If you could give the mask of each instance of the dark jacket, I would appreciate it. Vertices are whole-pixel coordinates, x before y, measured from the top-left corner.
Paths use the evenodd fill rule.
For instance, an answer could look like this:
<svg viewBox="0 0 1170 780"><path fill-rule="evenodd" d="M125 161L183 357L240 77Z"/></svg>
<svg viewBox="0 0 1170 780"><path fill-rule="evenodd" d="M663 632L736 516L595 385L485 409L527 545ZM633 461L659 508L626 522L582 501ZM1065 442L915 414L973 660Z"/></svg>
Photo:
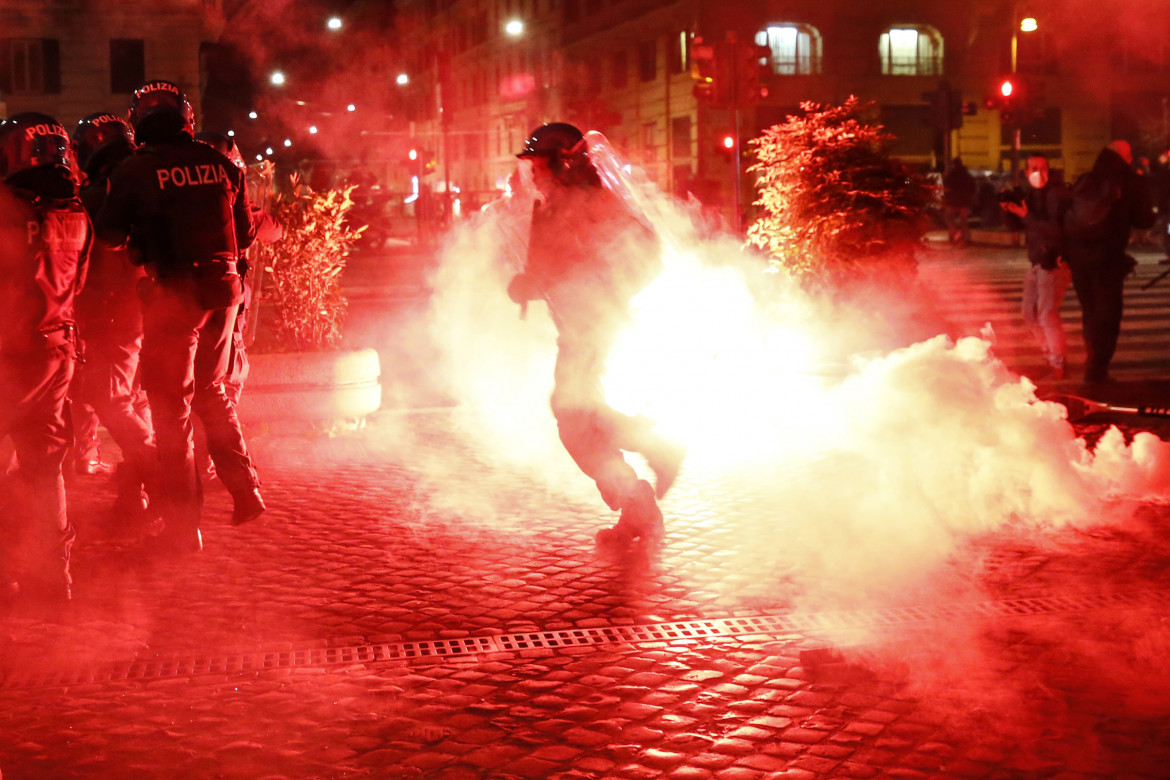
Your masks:
<svg viewBox="0 0 1170 780"><path fill-rule="evenodd" d="M657 242L650 230L635 217L620 198L599 183L585 186L558 186L548 199L534 208L525 276L529 279L533 297L544 297L562 336L615 328L626 318L629 301L661 271Z"/></svg>
<svg viewBox="0 0 1170 780"><path fill-rule="evenodd" d="M130 258L130 250L126 247L116 248L103 242L98 242L91 253L86 286L77 299L77 311L84 335L113 328L130 332L141 331L142 323L141 308L136 289L138 281L146 274L140 264L134 264ZM123 157L109 160L81 189L80 198L91 218L97 219L105 199L110 172Z"/></svg>
<svg viewBox="0 0 1170 780"><path fill-rule="evenodd" d="M34 197L33 193L0 187L0 349L11 352L21 352L45 343L42 335L57 332L75 325L74 299L85 283L88 258L93 236L91 221L77 198L58 200Z"/></svg>
<svg viewBox="0 0 1170 780"><path fill-rule="evenodd" d="M1075 261L1121 261L1124 257L1132 228L1146 229L1152 226L1155 218L1150 184L1146 177L1139 175L1121 156L1111 149L1105 148L1100 153L1088 175L1102 178L1117 195L1108 213L1104 234L1100 238L1087 240L1075 240L1070 236L1068 244L1068 255Z"/></svg>
<svg viewBox="0 0 1170 780"><path fill-rule="evenodd" d="M107 198L96 220L97 237L117 247L128 242L141 253L141 259L163 284L179 283L196 275L196 266L234 264L240 253L249 246L254 235L243 173L214 148L182 134L161 142L145 145L113 171Z"/></svg>
<svg viewBox="0 0 1170 780"><path fill-rule="evenodd" d="M1027 213L1024 219L1024 228L1028 256L1032 265L1038 265L1047 270L1055 269L1064 252L1064 240L1062 222L1064 211L1067 205L1069 194L1068 190L1064 185L1051 181L1042 189L1024 186L1024 202L1027 208Z"/></svg>
<svg viewBox="0 0 1170 780"><path fill-rule="evenodd" d="M945 175L943 179L943 201L945 206L959 208L970 208L974 204L976 193L976 183L974 178L966 167L960 164L952 167Z"/></svg>

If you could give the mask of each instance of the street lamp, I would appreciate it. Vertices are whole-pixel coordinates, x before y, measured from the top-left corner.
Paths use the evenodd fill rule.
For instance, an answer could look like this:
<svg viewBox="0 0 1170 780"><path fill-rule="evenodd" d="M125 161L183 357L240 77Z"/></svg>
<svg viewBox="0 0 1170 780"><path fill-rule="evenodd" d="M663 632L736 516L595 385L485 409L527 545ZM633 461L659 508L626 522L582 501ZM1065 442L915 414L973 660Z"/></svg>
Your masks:
<svg viewBox="0 0 1170 780"><path fill-rule="evenodd" d="M1018 3L1012 2L1012 9L1011 62L1011 72L1013 76L1017 73L1019 37L1020 32L1034 32L1038 30L1038 22L1033 16L1021 17ZM1013 185L1018 184L1021 140L1021 118L1017 111L1014 126L1012 150L1012 179ZM1004 92L1003 97L1007 98L1011 96L1011 92ZM1013 82L1009 81L1004 84L1011 88Z"/></svg>
<svg viewBox="0 0 1170 780"><path fill-rule="evenodd" d="M335 31L341 29L343 25L342 18L335 16L328 18L326 25L327 29Z"/></svg>
<svg viewBox="0 0 1170 780"><path fill-rule="evenodd" d="M396 78L396 83L401 86L409 84L410 80L409 75L405 73L399 73Z"/></svg>
<svg viewBox="0 0 1170 780"><path fill-rule="evenodd" d="M517 37L523 34L524 30L524 24L522 20L513 19L506 22L504 29L505 33L513 37Z"/></svg>
<svg viewBox="0 0 1170 780"><path fill-rule="evenodd" d="M281 86L286 83L286 79L285 75L282 71L278 70L272 73L270 77L270 82L276 86Z"/></svg>

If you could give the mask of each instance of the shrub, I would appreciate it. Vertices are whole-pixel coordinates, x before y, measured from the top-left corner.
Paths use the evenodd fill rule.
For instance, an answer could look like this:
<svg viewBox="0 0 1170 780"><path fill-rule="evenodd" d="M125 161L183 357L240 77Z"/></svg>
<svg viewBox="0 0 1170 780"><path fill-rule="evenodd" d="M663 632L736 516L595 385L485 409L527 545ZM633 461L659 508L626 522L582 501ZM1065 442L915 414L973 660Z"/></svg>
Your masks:
<svg viewBox="0 0 1170 780"><path fill-rule="evenodd" d="M921 174L889 155L887 146L893 138L881 126L868 122L874 104L861 104L852 96L843 105L826 107L813 103L802 103L802 113L764 131L763 136L749 142L755 147L757 162L748 169L758 175L759 205L765 214L748 228L747 243L766 252L772 265L786 270L807 286L836 286L913 269L913 249L920 242L926 226L926 208L931 198L931 190Z"/></svg>
<svg viewBox="0 0 1170 780"><path fill-rule="evenodd" d="M262 351L308 351L340 348L347 301L340 288L340 277L349 254L365 227L355 228L347 222L347 215L354 204L350 197L352 187L320 193L313 190L295 175L288 191L276 201L275 216L284 228L284 236L273 244L257 246L255 262L263 269L261 303L274 314L258 332L257 346Z"/></svg>

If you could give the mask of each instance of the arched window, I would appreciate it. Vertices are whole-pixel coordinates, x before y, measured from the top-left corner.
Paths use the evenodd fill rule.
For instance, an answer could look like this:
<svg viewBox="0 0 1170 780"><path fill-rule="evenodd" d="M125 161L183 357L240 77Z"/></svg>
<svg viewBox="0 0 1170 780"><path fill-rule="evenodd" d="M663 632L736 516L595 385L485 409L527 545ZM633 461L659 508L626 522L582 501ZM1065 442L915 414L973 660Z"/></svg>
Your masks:
<svg viewBox="0 0 1170 780"><path fill-rule="evenodd" d="M820 33L812 26L793 23L775 23L756 33L755 41L759 45L766 46L771 50L771 72L778 75L806 75L822 73L822 43Z"/></svg>
<svg viewBox="0 0 1170 780"><path fill-rule="evenodd" d="M881 61L881 71L883 75L931 76L942 75L943 51L943 38L934 28L924 25L898 25L890 28L881 34L879 41L879 50Z"/></svg>

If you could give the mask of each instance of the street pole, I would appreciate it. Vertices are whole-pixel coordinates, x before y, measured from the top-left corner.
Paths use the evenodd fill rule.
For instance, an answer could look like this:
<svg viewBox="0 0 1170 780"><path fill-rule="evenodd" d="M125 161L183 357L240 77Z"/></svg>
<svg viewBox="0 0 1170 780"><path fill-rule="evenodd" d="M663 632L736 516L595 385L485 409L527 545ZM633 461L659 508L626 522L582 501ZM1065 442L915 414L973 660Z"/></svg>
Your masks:
<svg viewBox="0 0 1170 780"><path fill-rule="evenodd" d="M450 56L444 49L436 53L437 60L438 92L438 109L441 139L441 154L443 162L444 187L443 200L443 213L440 218L444 223L450 217L453 206L450 183L451 179L451 169L449 139L449 117L446 110L447 86L450 74Z"/></svg>
<svg viewBox="0 0 1170 780"><path fill-rule="evenodd" d="M740 60L743 55L739 41L734 32L728 32L725 43L726 56L731 65L729 69L731 74L730 99L734 132L733 164L734 168L734 211L732 224L737 237L742 235L743 223L742 191L741 120L742 87L740 68Z"/></svg>
<svg viewBox="0 0 1170 780"><path fill-rule="evenodd" d="M1019 168L1021 147L1022 121L1022 111L1018 109L1014 112L1012 123L1013 127L1011 177L1013 187L1019 186ZM1013 1L1011 5L1011 35L1010 70L1013 77L1017 74L1018 46L1019 23L1018 4Z"/></svg>
<svg viewBox="0 0 1170 780"><path fill-rule="evenodd" d="M740 130L740 120L741 114L737 98L733 109L735 141L734 146L734 164L735 168L734 185L735 189L734 198L735 213L734 218L734 224L737 238L742 236L743 224L742 189L742 164Z"/></svg>

